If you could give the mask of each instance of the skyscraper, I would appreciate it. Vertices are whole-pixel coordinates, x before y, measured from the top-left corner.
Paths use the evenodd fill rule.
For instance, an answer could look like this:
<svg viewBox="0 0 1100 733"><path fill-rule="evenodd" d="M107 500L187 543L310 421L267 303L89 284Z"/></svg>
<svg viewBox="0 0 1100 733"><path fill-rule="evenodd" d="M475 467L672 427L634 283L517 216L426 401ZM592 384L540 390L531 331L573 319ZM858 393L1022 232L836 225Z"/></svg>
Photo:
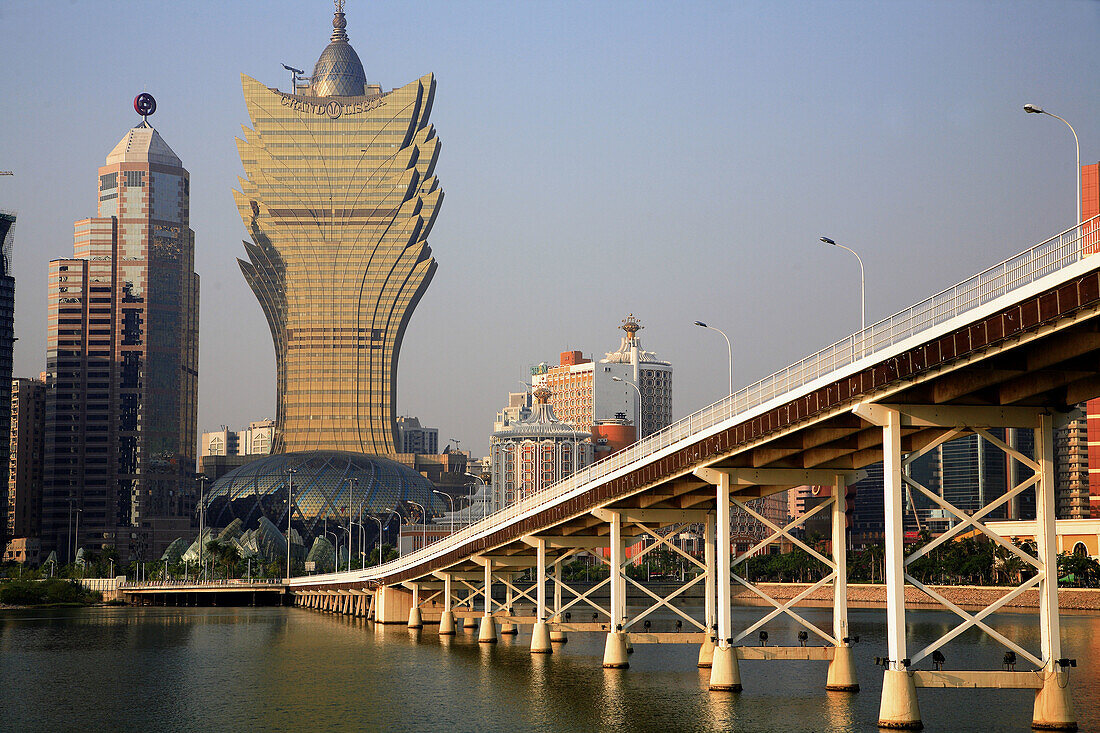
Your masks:
<svg viewBox="0 0 1100 733"><path fill-rule="evenodd" d="M253 127L237 143L246 176L233 196L253 242L244 242L248 260L239 263L268 320L276 353L277 395L275 453L327 448L380 455L396 453L395 405L398 358L404 331L437 266L426 241L443 196L433 173L440 145L429 119L436 83L431 74L389 92L367 82L361 61L349 43L341 1L334 18L332 36L304 86L294 71L289 94L242 75L243 92Z"/></svg>
<svg viewBox="0 0 1100 733"><path fill-rule="evenodd" d="M43 527L43 549L57 549L62 563L71 559L77 547L115 547L123 558L147 559L188 530L194 503L193 477L196 451L198 315L199 278L194 272L194 236L189 227L189 173L147 119L129 131L108 155L98 177L98 216L75 222L74 257L49 262ZM146 103L139 111L150 114L151 96Z"/></svg>
<svg viewBox="0 0 1100 733"><path fill-rule="evenodd" d="M10 428L10 390L13 367L15 283L12 267L12 257L16 217L14 213L0 211L0 436L6 436ZM0 440L0 465L7 465L9 457L9 449L6 441ZM0 549L6 545L6 523L0 523ZM0 510L4 509L5 496L0 493Z"/></svg>
<svg viewBox="0 0 1100 733"><path fill-rule="evenodd" d="M8 537L39 537L41 529L42 480L44 425L45 383L40 379L16 378L11 381L11 401L10 456L7 489L8 504L7 519Z"/></svg>

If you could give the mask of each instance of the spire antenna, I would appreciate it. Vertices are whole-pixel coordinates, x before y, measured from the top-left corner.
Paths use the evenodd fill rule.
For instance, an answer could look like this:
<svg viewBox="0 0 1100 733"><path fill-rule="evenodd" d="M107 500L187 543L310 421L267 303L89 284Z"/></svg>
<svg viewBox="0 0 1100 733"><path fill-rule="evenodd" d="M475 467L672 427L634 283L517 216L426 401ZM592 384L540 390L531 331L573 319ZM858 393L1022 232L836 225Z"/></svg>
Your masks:
<svg viewBox="0 0 1100 733"><path fill-rule="evenodd" d="M332 22L334 29L330 41L348 41L348 37L345 30L346 26L346 21L344 11L344 0L334 0L335 8L334 18Z"/></svg>

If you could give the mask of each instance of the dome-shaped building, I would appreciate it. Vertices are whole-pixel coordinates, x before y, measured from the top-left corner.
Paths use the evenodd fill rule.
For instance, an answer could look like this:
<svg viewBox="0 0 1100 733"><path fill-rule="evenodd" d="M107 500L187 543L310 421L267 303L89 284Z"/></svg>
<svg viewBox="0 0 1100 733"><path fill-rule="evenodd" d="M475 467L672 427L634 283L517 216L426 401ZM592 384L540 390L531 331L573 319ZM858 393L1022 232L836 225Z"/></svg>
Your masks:
<svg viewBox="0 0 1100 733"><path fill-rule="evenodd" d="M492 433L490 439L490 448L492 459L492 485L494 493L494 511L514 503L564 478L592 463L594 454L590 433L577 430L557 418L549 401L552 393L546 386L538 386L532 393L536 400L529 415Z"/></svg>
<svg viewBox="0 0 1100 733"><path fill-rule="evenodd" d="M210 527L226 527L239 519L244 530L256 529L263 517L285 532L287 521L287 497L290 490L293 505L292 526L307 546L323 534L326 523L330 532L352 520L371 515L407 514L416 503L433 515L443 512L443 502L433 491L434 487L427 479L407 466L386 458L342 451L308 451L267 456L235 469L215 482L204 499L206 523ZM364 519L364 533L373 536L374 523Z"/></svg>

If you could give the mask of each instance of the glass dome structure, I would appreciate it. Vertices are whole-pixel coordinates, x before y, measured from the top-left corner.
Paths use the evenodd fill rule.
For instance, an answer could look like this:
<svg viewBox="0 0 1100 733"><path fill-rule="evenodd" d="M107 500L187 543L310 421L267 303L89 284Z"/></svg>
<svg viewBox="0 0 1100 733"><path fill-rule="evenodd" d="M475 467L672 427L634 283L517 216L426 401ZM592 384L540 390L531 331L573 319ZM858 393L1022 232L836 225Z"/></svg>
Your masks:
<svg viewBox="0 0 1100 733"><path fill-rule="evenodd" d="M421 505L431 514L441 514L444 508L442 499L433 493L433 484L411 468L387 458L343 451L307 451L266 456L231 471L213 484L204 499L207 527L226 527L239 518L244 530L256 528L263 517L285 531L287 514L288 479L292 478L293 527L307 544L323 534L323 525L330 522L346 526L349 519L358 519L362 507L362 515L406 514L412 507L412 502ZM369 532L373 523L363 520Z"/></svg>

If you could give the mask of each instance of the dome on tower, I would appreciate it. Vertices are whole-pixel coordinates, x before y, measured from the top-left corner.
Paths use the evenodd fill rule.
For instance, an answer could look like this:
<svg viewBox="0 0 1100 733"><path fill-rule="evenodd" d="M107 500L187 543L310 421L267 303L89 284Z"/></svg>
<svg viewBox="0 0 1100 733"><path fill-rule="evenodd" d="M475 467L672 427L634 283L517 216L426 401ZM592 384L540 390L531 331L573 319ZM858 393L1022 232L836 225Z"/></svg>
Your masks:
<svg viewBox="0 0 1100 733"><path fill-rule="evenodd" d="M311 79L311 91L314 96L363 96L366 82L363 66L357 54L348 41L345 17L339 2L333 21L334 29L329 43L316 62Z"/></svg>

